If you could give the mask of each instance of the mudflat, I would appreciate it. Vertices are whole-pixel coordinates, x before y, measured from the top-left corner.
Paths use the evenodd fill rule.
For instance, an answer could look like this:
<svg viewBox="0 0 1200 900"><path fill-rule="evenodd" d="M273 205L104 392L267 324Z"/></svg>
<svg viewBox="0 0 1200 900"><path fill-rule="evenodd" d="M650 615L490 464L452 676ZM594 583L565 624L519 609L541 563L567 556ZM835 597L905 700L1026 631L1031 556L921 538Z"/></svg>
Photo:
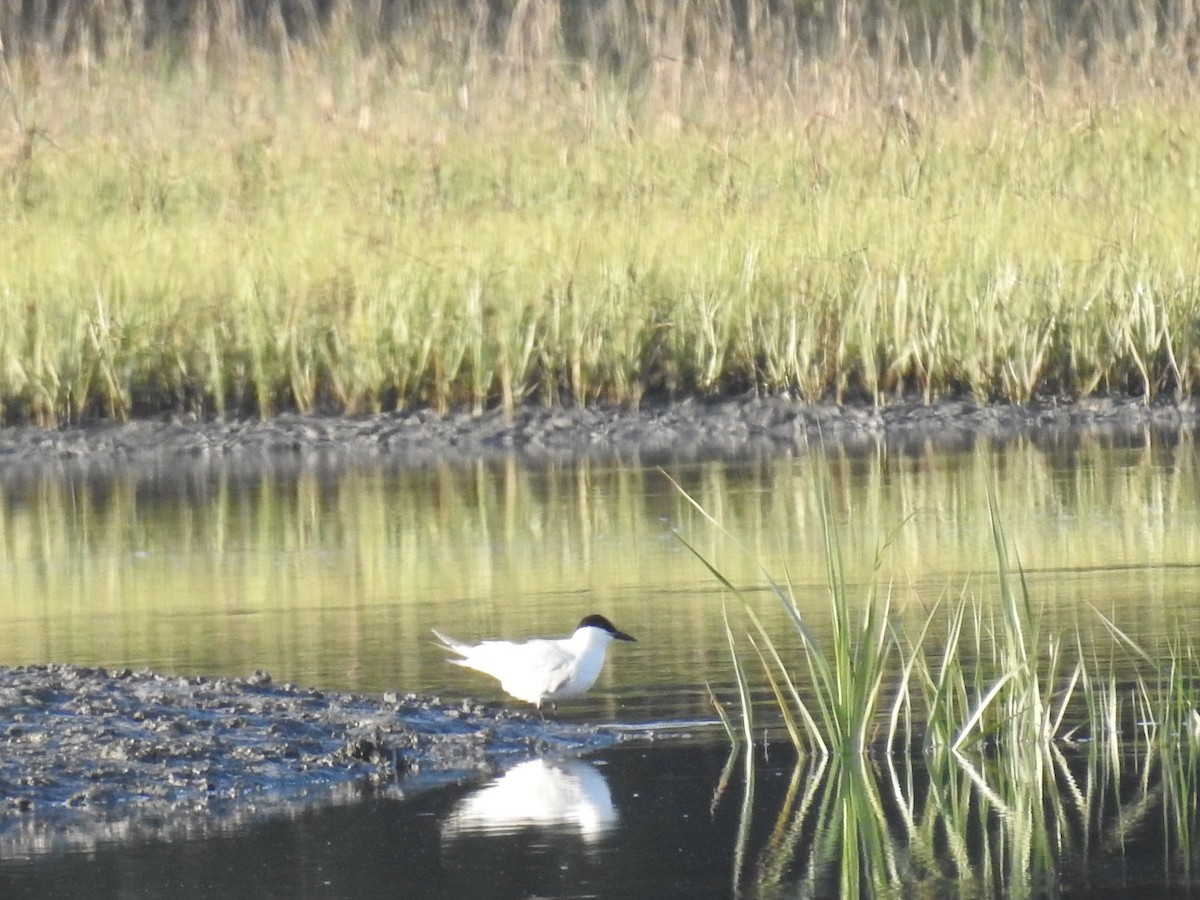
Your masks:
<svg viewBox="0 0 1200 900"><path fill-rule="evenodd" d="M96 475L128 466L230 464L240 467L313 462L331 466L369 462L416 466L515 456L528 462L606 459L641 465L712 458L740 458L804 451L814 446L833 445L850 450L884 446L901 451L929 447L943 449L966 448L983 441L1001 443L1022 437L1052 443L1073 442L1092 436L1118 439L1156 432L1167 438L1200 426L1200 411L1191 400L1148 404L1137 398L1112 396L1072 401L1049 399L1021 406L952 400L929 403L906 399L882 406L811 404L782 397L747 396L708 401L692 400L633 409L600 407L570 408L523 407L509 414L502 411L438 414L426 409L355 418L284 415L265 420L189 421L175 417L119 423L106 422L54 428L23 426L0 429L0 477L10 479L37 472L83 469Z"/></svg>
<svg viewBox="0 0 1200 900"><path fill-rule="evenodd" d="M597 727L563 723L472 703L448 704L429 696L387 694L372 696L277 685L261 671L244 678L176 677L145 671L112 671L68 665L0 667L0 858L89 848L103 841L147 837L172 838L245 823L307 805L352 801L367 794L404 795L456 780L485 776L519 760L542 755L571 755L613 744L621 736Z"/></svg>

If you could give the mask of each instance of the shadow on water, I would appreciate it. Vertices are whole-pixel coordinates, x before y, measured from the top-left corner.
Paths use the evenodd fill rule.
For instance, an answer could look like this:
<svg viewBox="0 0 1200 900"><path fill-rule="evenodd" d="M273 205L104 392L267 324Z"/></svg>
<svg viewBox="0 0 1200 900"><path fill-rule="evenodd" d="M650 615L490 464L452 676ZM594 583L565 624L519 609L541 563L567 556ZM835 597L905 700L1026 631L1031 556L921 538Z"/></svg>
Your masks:
<svg viewBox="0 0 1200 900"><path fill-rule="evenodd" d="M1013 758L945 754L927 758L798 760L788 747L760 745L749 755L730 756L724 742L703 736L689 740L620 745L581 760L532 760L482 784L437 790L409 799L374 799L313 809L194 840L110 844L85 854L0 862L0 887L5 897L342 897L361 896L480 897L971 896L1166 895L1187 891L1197 863L1193 794L1195 760L1106 759L1084 747L1072 755L1034 750Z"/></svg>

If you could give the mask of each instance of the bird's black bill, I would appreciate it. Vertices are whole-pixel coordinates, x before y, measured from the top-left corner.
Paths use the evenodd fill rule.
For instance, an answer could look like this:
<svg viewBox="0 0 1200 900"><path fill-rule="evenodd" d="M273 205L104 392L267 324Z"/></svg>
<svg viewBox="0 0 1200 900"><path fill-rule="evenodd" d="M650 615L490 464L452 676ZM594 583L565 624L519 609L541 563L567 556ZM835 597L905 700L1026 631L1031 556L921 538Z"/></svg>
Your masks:
<svg viewBox="0 0 1200 900"><path fill-rule="evenodd" d="M636 639L625 633L617 630L613 624L603 616L594 614L586 617L580 622L578 628L593 627L598 628L606 632L615 639L636 642Z"/></svg>

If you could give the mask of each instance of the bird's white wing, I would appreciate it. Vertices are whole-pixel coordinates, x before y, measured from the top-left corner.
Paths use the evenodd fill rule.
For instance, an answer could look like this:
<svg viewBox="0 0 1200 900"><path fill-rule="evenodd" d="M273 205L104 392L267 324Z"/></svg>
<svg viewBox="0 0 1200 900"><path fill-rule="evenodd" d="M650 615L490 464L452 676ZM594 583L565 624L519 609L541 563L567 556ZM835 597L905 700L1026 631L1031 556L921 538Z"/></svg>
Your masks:
<svg viewBox="0 0 1200 900"><path fill-rule="evenodd" d="M537 639L519 643L498 640L486 641L473 645L465 644L435 630L434 633L446 648L463 658L450 660L450 662L482 672L497 679L505 691L516 698L539 705L544 699L553 697L570 684L578 663L577 656L569 650L566 641L547 639Z"/></svg>
<svg viewBox="0 0 1200 900"><path fill-rule="evenodd" d="M529 643L538 645L537 664L530 667L529 677L532 684L538 687L542 696L553 696L568 682L577 663L577 658L563 647L562 642L553 640L537 640Z"/></svg>
<svg viewBox="0 0 1200 900"><path fill-rule="evenodd" d="M486 672L499 680L503 689L514 697L536 704L557 691L570 679L575 657L565 650L559 641L552 640L534 640L519 644L500 642L483 642L463 662L472 667Z"/></svg>

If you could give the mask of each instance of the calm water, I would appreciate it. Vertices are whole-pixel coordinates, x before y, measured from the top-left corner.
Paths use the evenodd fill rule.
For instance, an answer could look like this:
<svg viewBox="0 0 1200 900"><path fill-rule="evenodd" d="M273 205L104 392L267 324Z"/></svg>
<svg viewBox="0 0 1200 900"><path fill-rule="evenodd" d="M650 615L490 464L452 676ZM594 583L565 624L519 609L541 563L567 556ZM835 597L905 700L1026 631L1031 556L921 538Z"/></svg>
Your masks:
<svg viewBox="0 0 1200 900"><path fill-rule="evenodd" d="M1081 759L1054 768L1075 781L1088 803L1026 810L1001 791L971 789L980 775L966 766L939 773L871 767L865 776L798 761L785 748L755 751L753 781L748 781L742 756L728 769L727 748L715 741L681 741L652 746L623 746L583 760L524 763L483 786L456 786L404 800L364 798L352 804L319 807L234 831L171 842L142 841L104 846L93 852L0 861L0 890L5 898L351 898L391 896L423 898L837 896L841 878L838 847L827 835L845 833L865 847L882 841L878 867L891 892L865 881L863 896L1012 896L1012 860L1024 843L1035 864L1050 844L1063 845L1049 871L1030 880L1028 895L1163 897L1188 894L1178 871L1200 864L1200 854L1169 832L1157 781L1149 765L1130 772L1124 801L1106 776L1093 778ZM935 794L954 794L962 816L934 815ZM937 846L942 834L967 834L961 846ZM856 807L864 798L877 812L864 817Z"/></svg>
<svg viewBox="0 0 1200 900"><path fill-rule="evenodd" d="M1103 634L1094 606L1153 651L1200 626L1195 582L1200 561L1200 458L1193 443L1147 440L1040 448L1029 442L950 454L820 455L668 467L667 471L729 531L715 529L658 469L583 464L534 469L512 462L454 468L239 472L220 468L142 470L99 481L76 474L19 481L0 472L0 663L61 661L213 675L243 675L263 667L278 680L331 689L421 691L502 701L492 682L447 663L429 638L433 626L465 639L567 633L585 613L603 612L640 642L616 645L594 695L561 710L563 718L635 722L713 719L705 683L725 702L734 698L719 584L677 537L681 536L754 598L767 624L784 625L758 566L790 584L818 633L827 618L821 515L816 485L828 479L850 580L866 585L879 561L879 583L891 587L896 617L918 621L940 598L965 592L987 607L995 564L987 501L991 491L1049 630ZM746 815L739 796L727 796L708 813L726 752L720 733L671 747L621 748L575 773L568 797L603 784L610 801L570 816L487 827L484 815L458 809L467 787L405 801L381 800L308 811L237 834L167 845L115 846L87 856L4 864L2 885L15 892L86 877L94 895L133 896L151 871L168 872L173 894L230 897L233 884L256 896L359 896L382 892L436 896L595 896L623 892L669 896L672 884L726 896L736 880L762 889L763 841L785 800L793 768L764 761L755 788L766 793ZM757 836L735 863L738 830ZM779 884L799 883L783 862ZM504 890L479 891L489 877Z"/></svg>

